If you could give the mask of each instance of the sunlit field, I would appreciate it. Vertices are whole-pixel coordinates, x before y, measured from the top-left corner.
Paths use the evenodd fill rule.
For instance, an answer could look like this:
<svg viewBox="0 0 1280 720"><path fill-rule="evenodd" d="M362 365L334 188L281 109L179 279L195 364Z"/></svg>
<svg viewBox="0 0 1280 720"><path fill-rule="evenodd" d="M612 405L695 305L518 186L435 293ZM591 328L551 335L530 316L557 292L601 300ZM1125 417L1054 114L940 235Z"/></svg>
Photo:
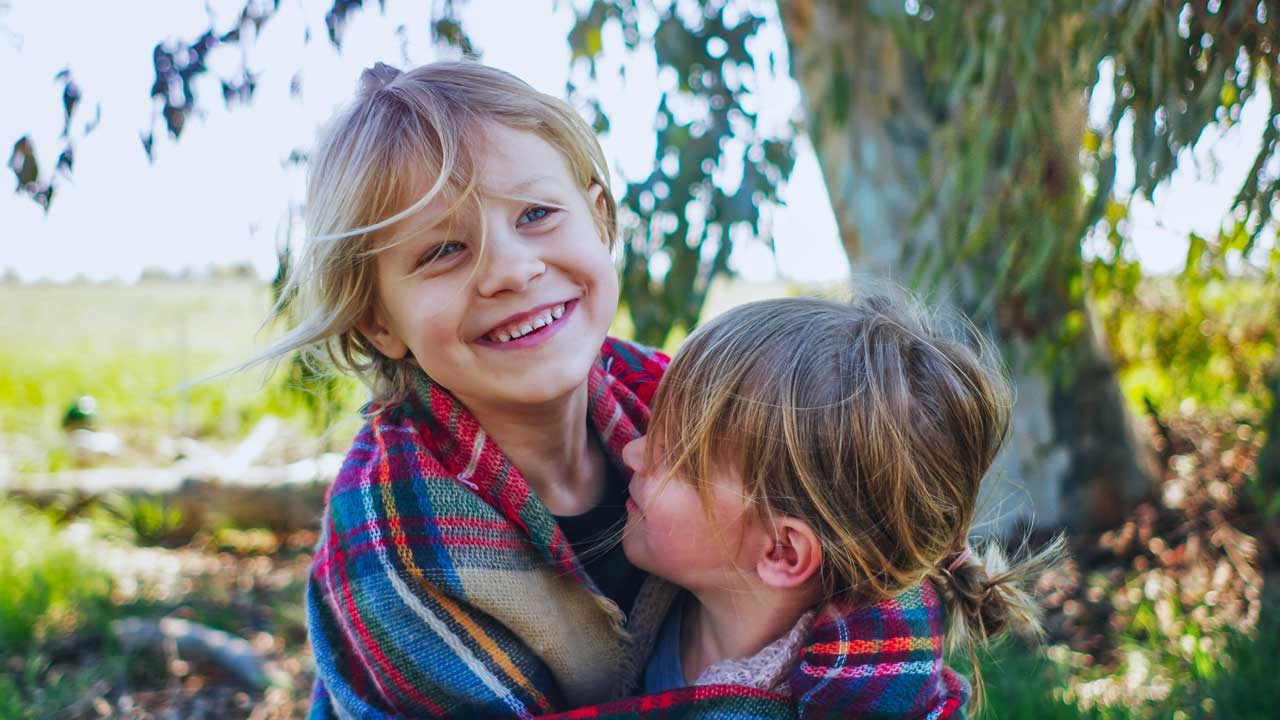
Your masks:
<svg viewBox="0 0 1280 720"><path fill-rule="evenodd" d="M228 279L220 280L143 282L138 284L0 285L0 445L13 473L65 470L69 461L63 449L61 421L66 411L81 395L96 398L99 427L121 435L126 450L114 464L136 464L167 460L174 436L186 435L214 442L238 440L263 415L272 414L289 420L298 430L318 430L305 392L289 390L287 361L278 368L264 366L226 376L210 377L246 361L280 329L274 324L261 329L272 307L270 287L256 280ZM355 383L344 383L353 411L360 393Z"/></svg>

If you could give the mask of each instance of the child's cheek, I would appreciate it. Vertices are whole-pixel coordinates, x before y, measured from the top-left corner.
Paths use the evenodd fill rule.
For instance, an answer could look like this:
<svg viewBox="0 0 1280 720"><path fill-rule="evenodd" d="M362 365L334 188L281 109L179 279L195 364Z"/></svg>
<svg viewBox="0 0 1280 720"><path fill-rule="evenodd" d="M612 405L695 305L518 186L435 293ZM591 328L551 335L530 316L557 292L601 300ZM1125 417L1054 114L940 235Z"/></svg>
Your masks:
<svg viewBox="0 0 1280 720"><path fill-rule="evenodd" d="M679 551L679 541L684 533L681 532L681 522L678 514L673 515L671 507L660 498L646 517L647 524L652 538L667 552Z"/></svg>

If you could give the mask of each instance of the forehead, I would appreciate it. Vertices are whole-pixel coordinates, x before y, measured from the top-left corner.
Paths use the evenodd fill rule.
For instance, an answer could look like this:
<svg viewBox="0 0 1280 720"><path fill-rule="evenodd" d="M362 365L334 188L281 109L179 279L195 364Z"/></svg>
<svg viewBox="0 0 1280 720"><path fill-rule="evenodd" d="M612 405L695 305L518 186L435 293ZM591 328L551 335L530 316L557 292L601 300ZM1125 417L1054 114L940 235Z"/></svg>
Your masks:
<svg viewBox="0 0 1280 720"><path fill-rule="evenodd" d="M560 151L537 134L500 125L488 124L480 128L474 160L478 182L484 193L499 196L508 195L529 185L541 183L553 183L572 187L576 186L566 158Z"/></svg>
<svg viewBox="0 0 1280 720"><path fill-rule="evenodd" d="M484 125L475 135L469 147L459 148L466 155L458 160L448 180L426 206L399 225L412 225L415 232L431 228L449 220L466 222L476 211L475 199L546 200L548 195L559 196L578 187L565 158L558 149L536 134L499 125ZM405 167L397 207L401 210L411 206L429 193L440 177L441 168L435 163L416 158Z"/></svg>

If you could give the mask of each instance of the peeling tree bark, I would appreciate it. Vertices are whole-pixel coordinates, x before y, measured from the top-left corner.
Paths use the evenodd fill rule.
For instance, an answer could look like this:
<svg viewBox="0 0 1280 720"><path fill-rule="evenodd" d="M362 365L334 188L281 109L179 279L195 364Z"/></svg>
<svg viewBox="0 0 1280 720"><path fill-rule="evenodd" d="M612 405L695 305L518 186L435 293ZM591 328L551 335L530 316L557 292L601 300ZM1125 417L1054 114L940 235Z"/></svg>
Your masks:
<svg viewBox="0 0 1280 720"><path fill-rule="evenodd" d="M908 286L927 247L941 244L942 214L939 207L921 207L930 187L931 147L947 121L942 103L928 99L921 66L896 43L892 31L867 20L863 12L837 0L780 0L779 4L791 54L792 74L801 86L810 132L856 282L863 275L888 278ZM1023 522L1045 527L1097 528L1111 526L1151 492L1154 470L1146 444L1125 407L1104 345L1089 326L1064 354L1071 372L1032 363L1031 347L1044 328L1033 327L997 302L995 310L975 318L1004 348L1017 393L1010 441L986 485L978 531L1005 534ZM996 263L978 260L954 267L930 299L971 311L985 304ZM1083 97L1048 111L1061 116L1061 152L1048 193L1079 187L1078 146L1086 110ZM1062 296L1061 312L1076 309Z"/></svg>

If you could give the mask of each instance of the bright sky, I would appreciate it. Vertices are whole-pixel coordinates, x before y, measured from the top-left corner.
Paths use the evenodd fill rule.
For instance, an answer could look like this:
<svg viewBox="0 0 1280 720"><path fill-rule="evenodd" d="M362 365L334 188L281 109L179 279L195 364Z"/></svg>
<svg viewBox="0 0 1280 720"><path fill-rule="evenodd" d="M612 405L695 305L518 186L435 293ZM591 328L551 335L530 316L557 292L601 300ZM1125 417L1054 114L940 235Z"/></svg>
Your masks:
<svg viewBox="0 0 1280 720"><path fill-rule="evenodd" d="M0 0L0 139L6 160L11 142L26 133L34 136L43 170L53 167L60 146L61 100L54 74L68 66L85 95L73 123L79 130L101 102L101 125L76 146L74 177L61 182L47 217L35 203L0 186L0 271L14 268L23 279L134 278L147 266L168 269L249 262L266 278L275 272L275 245L302 196L302 172L282 164L292 150L311 146L318 126L352 95L360 69L380 59L404 67L435 59L421 0L387 0L385 16L373 4L351 17L341 55L328 43L322 15L333 0L286 0L257 41L244 44L251 67L261 74L254 104L226 110L215 78L203 89L203 116L189 123L179 143L156 124L156 163L149 165L138 136L151 127L151 47L165 38L194 39L207 25L205 3L194 0L149 0L146 11L68 0L11 0ZM1258 145L1268 100L1260 97L1246 107L1241 125L1204 146L1157 195L1156 204L1136 203L1131 215L1135 251L1152 272L1180 269L1189 232L1215 233ZM792 279L814 283L842 278L848 271L817 162L808 141L801 141L799 161L785 194L788 205L774 214L777 264L759 242L736 249L733 264L750 280ZM469 0L463 24L487 63L512 71L545 92L562 95L568 73L569 2ZM615 171L615 192L648 172L654 149L651 123L658 96L658 75L651 51L624 58L620 38L607 35L600 93L614 127L603 143ZM770 84L763 122L781 122L798 108L798 89L784 76ZM752 51L785 57L785 42L776 16L771 16ZM242 4L239 0L209 0L222 31ZM229 76L237 68L239 49L224 49L213 55L211 66ZM302 68L302 98L289 97L289 80ZM626 82L616 73L621 60L627 65ZM311 27L312 42L303 44L305 27ZM1121 182L1133 170L1121 164Z"/></svg>

